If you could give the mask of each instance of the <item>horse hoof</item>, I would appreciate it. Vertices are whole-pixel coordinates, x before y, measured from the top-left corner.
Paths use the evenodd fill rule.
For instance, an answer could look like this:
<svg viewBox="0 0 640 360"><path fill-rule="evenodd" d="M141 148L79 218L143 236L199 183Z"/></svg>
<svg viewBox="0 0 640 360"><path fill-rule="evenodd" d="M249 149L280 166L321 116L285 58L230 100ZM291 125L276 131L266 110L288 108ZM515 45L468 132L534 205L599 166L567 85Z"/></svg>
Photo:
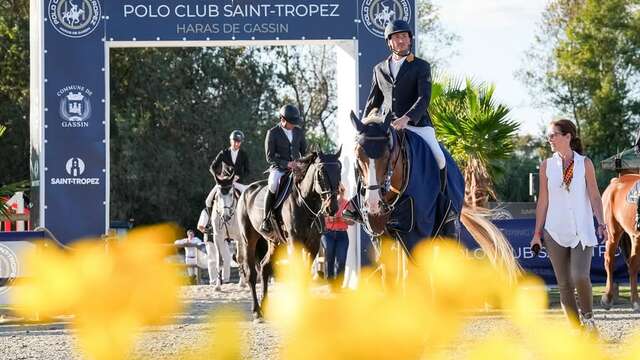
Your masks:
<svg viewBox="0 0 640 360"><path fill-rule="evenodd" d="M221 291L221 286L219 285L215 285L214 287L214 291L219 292Z"/></svg>
<svg viewBox="0 0 640 360"><path fill-rule="evenodd" d="M253 315L254 319L253 320L254 324L257 324L264 323L264 318L263 320L262 314L258 313L259 312L254 312Z"/></svg>
<svg viewBox="0 0 640 360"><path fill-rule="evenodd" d="M640 302L638 301L633 301L632 303L632 307L634 312L640 312Z"/></svg>
<svg viewBox="0 0 640 360"><path fill-rule="evenodd" d="M610 301L606 298L608 298L606 294L605 294L603 295L602 295L600 303L605 310L610 310L613 304L613 300Z"/></svg>

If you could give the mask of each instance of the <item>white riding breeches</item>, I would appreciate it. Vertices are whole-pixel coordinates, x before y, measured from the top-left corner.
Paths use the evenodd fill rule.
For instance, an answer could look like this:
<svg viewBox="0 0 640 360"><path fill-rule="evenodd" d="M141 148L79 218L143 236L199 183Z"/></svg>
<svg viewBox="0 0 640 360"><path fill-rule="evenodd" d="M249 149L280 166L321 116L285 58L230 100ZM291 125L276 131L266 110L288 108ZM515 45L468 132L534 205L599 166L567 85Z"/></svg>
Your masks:
<svg viewBox="0 0 640 360"><path fill-rule="evenodd" d="M434 128L430 126L422 127L418 127L407 125L407 129L417 134L426 142L433 154L435 158L438 165L439 169L444 169L446 165L446 162L444 154L436 138Z"/></svg>
<svg viewBox="0 0 640 360"><path fill-rule="evenodd" d="M269 190L272 194L275 194L281 178L285 173L284 171L277 169L273 169L273 168L269 170L268 184L268 188Z"/></svg>

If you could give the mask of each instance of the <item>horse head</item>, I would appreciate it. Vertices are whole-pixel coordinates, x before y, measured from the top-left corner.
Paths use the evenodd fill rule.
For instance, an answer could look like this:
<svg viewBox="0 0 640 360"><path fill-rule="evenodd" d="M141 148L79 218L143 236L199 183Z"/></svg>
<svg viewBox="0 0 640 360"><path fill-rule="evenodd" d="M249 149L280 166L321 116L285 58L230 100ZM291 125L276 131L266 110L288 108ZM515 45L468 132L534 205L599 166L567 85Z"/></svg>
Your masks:
<svg viewBox="0 0 640 360"><path fill-rule="evenodd" d="M341 162L339 160L342 148L335 154L326 154L321 151L315 151L304 157L298 161L299 166L294 174L296 183L301 189L303 196L312 192L318 195L321 200L320 210L317 212L327 216L332 216L338 211L338 202L337 198L339 191L339 187L341 180Z"/></svg>
<svg viewBox="0 0 640 360"><path fill-rule="evenodd" d="M391 156L394 145L395 136L394 131L390 126L391 120L391 115L383 116L376 112L372 112L363 122L352 111L351 116L351 123L358 132L356 146L357 168L361 175L361 180L366 190L364 203L366 211L372 215L380 214L384 194L389 190L391 177Z"/></svg>
<svg viewBox="0 0 640 360"><path fill-rule="evenodd" d="M222 169L217 173L215 175L215 180L218 186L218 191L215 195L216 202L215 203L217 212L222 216L222 220L225 222L229 221L233 215L236 203L235 195L233 189L233 183L235 179L235 173L234 168L223 163Z"/></svg>

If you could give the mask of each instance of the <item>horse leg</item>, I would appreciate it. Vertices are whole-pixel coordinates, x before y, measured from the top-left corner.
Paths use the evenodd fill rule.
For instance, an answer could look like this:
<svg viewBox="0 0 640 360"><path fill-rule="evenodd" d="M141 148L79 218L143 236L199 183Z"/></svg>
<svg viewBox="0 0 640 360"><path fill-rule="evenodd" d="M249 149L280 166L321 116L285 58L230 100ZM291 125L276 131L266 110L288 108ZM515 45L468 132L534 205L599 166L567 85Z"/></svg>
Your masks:
<svg viewBox="0 0 640 360"><path fill-rule="evenodd" d="M205 245L207 252L207 263L209 278L209 285L215 285L214 290L219 291L221 287L217 284L218 276L218 268L217 264L218 252L216 247L213 241L206 241Z"/></svg>
<svg viewBox="0 0 640 360"><path fill-rule="evenodd" d="M268 293L268 284L273 272L272 261L272 256L276 247L269 242L267 253L262 260L260 265L262 277L263 295L261 301L261 308L264 308Z"/></svg>
<svg viewBox="0 0 640 360"><path fill-rule="evenodd" d="M612 225L608 230L608 240L606 243L605 259L604 260L607 277L606 282L605 292L602 296L600 301L602 306L605 310L609 310L614 305L614 298L615 286L613 277L615 260L615 255L620 239L624 232L617 223L616 223L605 213L605 222Z"/></svg>
<svg viewBox="0 0 640 360"><path fill-rule="evenodd" d="M262 317L261 310L259 305L258 300L256 289L257 276L256 261L256 248L258 240L258 234L252 234L251 239L247 239L246 258L246 267L249 271L249 285L251 292L253 302L252 309L254 319L258 319Z"/></svg>
<svg viewBox="0 0 640 360"><path fill-rule="evenodd" d="M636 234L632 236L632 248L628 263L628 267L630 279L630 298L633 310L636 312L640 312L640 301L638 297L638 290L637 288L638 272L640 269L640 254L638 254L638 247L640 240L640 234L636 233Z"/></svg>
<svg viewBox="0 0 640 360"><path fill-rule="evenodd" d="M237 241L236 257L236 261L238 265L239 269L239 280L238 285L242 287L246 287L246 269L245 265L246 253L246 249L244 241Z"/></svg>

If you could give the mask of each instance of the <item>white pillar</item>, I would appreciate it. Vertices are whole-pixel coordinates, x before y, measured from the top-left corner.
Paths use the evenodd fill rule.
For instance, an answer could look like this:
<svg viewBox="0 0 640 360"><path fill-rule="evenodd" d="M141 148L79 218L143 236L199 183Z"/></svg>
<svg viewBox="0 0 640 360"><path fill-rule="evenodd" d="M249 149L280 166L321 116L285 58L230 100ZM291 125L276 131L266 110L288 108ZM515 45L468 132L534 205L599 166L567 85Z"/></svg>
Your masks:
<svg viewBox="0 0 640 360"><path fill-rule="evenodd" d="M339 42L336 47L337 67L337 111L336 118L339 140L338 146L342 146L341 160L342 164L342 179L347 188L347 194L349 198L355 193L354 156L354 141L356 133L351 124L349 115L352 110L357 113L359 107L358 50L357 41L349 41ZM343 286L351 288L357 287L361 261L360 256L360 225L349 226L348 234L349 238L349 244L345 270L345 276Z"/></svg>

